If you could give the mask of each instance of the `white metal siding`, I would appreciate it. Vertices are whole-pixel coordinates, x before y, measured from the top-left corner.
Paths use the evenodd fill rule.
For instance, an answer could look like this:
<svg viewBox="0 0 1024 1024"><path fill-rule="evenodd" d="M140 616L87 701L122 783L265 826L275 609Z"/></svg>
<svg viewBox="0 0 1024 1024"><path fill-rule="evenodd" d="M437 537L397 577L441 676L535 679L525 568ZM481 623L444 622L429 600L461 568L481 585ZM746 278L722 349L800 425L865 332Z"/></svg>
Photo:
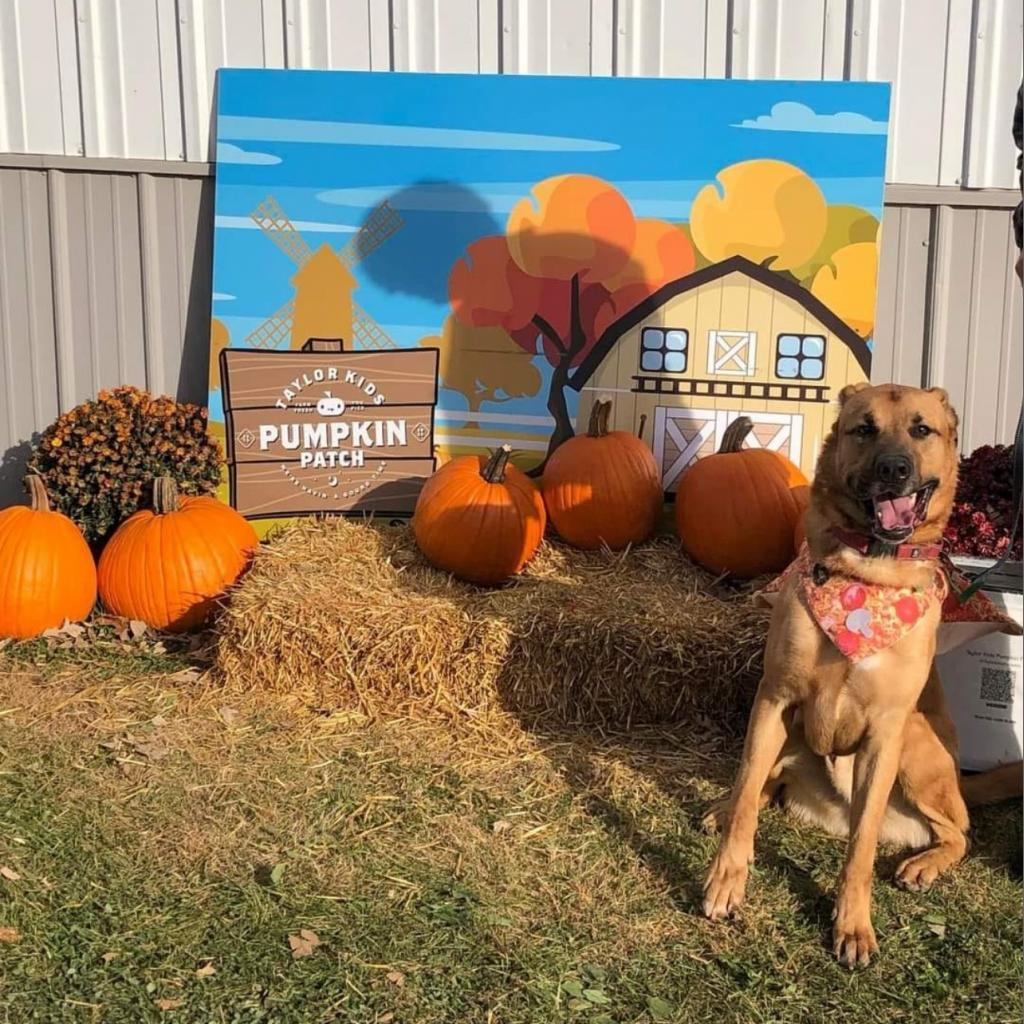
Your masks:
<svg viewBox="0 0 1024 1024"><path fill-rule="evenodd" d="M199 161L208 159L215 70L221 66L305 67L523 73L891 80L895 83L890 182L977 187L1013 187L1013 150L1008 128L1021 71L1022 3L1018 0L0 0L0 151Z"/></svg>

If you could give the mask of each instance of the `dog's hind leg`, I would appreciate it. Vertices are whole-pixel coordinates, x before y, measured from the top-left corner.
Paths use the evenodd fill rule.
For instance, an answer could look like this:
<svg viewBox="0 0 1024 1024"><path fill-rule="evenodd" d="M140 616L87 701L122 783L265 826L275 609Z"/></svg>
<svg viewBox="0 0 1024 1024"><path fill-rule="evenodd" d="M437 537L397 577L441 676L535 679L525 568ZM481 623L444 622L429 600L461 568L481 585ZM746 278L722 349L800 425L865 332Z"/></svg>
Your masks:
<svg viewBox="0 0 1024 1024"><path fill-rule="evenodd" d="M902 887L914 891L926 891L939 875L960 861L967 851L968 812L961 791L953 736L943 737L945 720L917 711L908 720L898 777L903 796L926 820L934 838L933 846L904 860L896 870L896 883Z"/></svg>

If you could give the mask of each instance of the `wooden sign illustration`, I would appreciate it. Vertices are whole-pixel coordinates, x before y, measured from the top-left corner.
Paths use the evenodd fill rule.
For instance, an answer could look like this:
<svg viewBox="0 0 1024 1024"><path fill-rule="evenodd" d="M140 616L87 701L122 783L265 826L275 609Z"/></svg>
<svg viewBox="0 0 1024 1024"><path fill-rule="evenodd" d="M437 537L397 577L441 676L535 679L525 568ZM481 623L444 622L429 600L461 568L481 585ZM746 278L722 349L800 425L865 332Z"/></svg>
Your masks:
<svg viewBox="0 0 1024 1024"><path fill-rule="evenodd" d="M411 514L423 483L434 470L434 411L437 400L438 350L429 348L368 352L343 351L340 340L311 339L295 352L227 348L219 356L224 405L230 504L250 520L327 513Z"/></svg>

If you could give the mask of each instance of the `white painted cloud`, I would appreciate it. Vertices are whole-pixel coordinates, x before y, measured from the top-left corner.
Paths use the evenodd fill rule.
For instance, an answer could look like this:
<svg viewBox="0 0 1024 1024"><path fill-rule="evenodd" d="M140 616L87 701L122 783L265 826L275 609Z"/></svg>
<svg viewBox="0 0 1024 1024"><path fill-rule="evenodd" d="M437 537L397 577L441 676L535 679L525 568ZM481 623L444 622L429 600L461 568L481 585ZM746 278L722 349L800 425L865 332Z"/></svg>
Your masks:
<svg viewBox="0 0 1024 1024"><path fill-rule="evenodd" d="M324 203L362 209L372 207L385 200L396 210L507 215L520 200L529 196L535 182L445 183L426 183L414 185L388 185L325 190L317 194L317 199ZM686 219L689 214L690 198L704 182L672 181L612 182L627 197L636 216Z"/></svg>
<svg viewBox="0 0 1024 1024"><path fill-rule="evenodd" d="M244 150L240 147L220 140L217 145L216 158L217 163L238 164L253 164L268 165L281 163L281 158L272 154L255 151Z"/></svg>
<svg viewBox="0 0 1024 1024"><path fill-rule="evenodd" d="M281 119L245 116L223 116L218 119L217 130L219 139L252 140L319 144L451 149L516 150L562 152L593 152L619 150L618 144L605 141L581 138L422 126Z"/></svg>
<svg viewBox="0 0 1024 1024"><path fill-rule="evenodd" d="M359 230L357 226L327 222L309 221L299 221L291 221L295 228L301 231L328 233L353 233ZM259 230L259 226L249 216L222 215L215 216L215 227L234 229Z"/></svg>
<svg viewBox="0 0 1024 1024"><path fill-rule="evenodd" d="M764 114L752 119L745 119L731 127L761 130L832 134L884 135L887 130L887 122L874 120L860 113L845 111L821 115L802 103L786 101L773 104L770 114Z"/></svg>
<svg viewBox="0 0 1024 1024"><path fill-rule="evenodd" d="M211 298L215 301L235 301L236 296L228 293L214 292Z"/></svg>

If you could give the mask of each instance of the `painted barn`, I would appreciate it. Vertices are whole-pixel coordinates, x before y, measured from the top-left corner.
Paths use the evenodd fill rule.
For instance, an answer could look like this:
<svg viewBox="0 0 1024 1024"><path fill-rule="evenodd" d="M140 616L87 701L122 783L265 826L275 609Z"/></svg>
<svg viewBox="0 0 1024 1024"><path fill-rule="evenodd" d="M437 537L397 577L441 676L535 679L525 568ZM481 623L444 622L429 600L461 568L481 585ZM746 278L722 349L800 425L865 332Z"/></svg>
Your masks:
<svg viewBox="0 0 1024 1024"><path fill-rule="evenodd" d="M673 491L683 470L696 459L715 451L728 424L743 413L756 424L747 443L783 452L810 476L822 441L835 415L838 392L845 384L869 380L870 351L865 342L833 312L793 280L737 256L706 267L666 285L607 328L570 381L580 394L576 429L585 429L593 402L604 395L613 398L613 428L637 433L641 427L661 469L666 492Z"/></svg>

